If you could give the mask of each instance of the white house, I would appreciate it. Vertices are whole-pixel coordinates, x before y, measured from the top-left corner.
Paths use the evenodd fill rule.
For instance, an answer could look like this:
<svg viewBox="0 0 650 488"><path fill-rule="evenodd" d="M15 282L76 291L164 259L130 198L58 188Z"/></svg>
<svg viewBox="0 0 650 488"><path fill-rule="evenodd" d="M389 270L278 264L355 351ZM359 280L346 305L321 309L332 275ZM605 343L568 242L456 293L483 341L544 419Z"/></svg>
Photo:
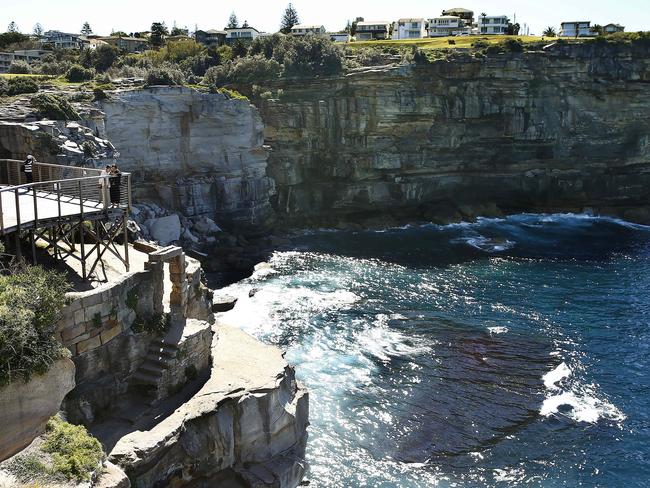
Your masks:
<svg viewBox="0 0 650 488"><path fill-rule="evenodd" d="M355 36L357 41L378 40L390 39L391 22L387 21L362 21L356 23L356 31Z"/></svg>
<svg viewBox="0 0 650 488"><path fill-rule="evenodd" d="M576 21L572 22L562 22L559 37L586 37L593 36L594 34L591 29L590 21Z"/></svg>
<svg viewBox="0 0 650 488"><path fill-rule="evenodd" d="M503 15L499 16L479 16L478 21L478 28L479 34L486 34L490 35L503 34L507 34L508 26L510 21L507 15Z"/></svg>
<svg viewBox="0 0 650 488"><path fill-rule="evenodd" d="M428 33L429 37L435 37L452 36L464 34L470 34L471 26L466 26L465 20L457 16L443 16L429 19L428 26Z"/></svg>
<svg viewBox="0 0 650 488"><path fill-rule="evenodd" d="M403 18L394 23L393 30L392 39L414 39L423 38L427 36L426 21L424 18Z"/></svg>
<svg viewBox="0 0 650 488"><path fill-rule="evenodd" d="M311 25L299 24L291 27L291 34L295 36L303 36L308 35L325 36L326 34L326 30L324 26L320 25Z"/></svg>
<svg viewBox="0 0 650 488"><path fill-rule="evenodd" d="M226 36L225 41L227 44L231 44L238 40L249 42L256 38L260 36L260 32L256 29L252 27L242 27L240 28L225 28Z"/></svg>
<svg viewBox="0 0 650 488"><path fill-rule="evenodd" d="M619 24L615 24L611 23L606 25L603 28L604 33L609 34L615 33L618 32L623 32L625 31L625 27Z"/></svg>
<svg viewBox="0 0 650 488"><path fill-rule="evenodd" d="M59 31L46 31L40 41L43 44L49 45L57 49L79 49L88 46L89 42L80 35L61 32Z"/></svg>
<svg viewBox="0 0 650 488"><path fill-rule="evenodd" d="M351 38L350 34L348 33L331 33L330 35L330 39L332 42L345 43L350 42Z"/></svg>

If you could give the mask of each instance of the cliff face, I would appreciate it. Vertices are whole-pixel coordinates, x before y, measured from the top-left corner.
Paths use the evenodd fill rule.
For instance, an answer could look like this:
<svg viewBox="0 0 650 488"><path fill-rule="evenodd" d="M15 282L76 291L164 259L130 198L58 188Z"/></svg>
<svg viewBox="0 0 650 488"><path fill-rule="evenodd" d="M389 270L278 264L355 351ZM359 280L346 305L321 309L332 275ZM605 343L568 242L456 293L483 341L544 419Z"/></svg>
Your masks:
<svg viewBox="0 0 650 488"><path fill-rule="evenodd" d="M278 190L276 208L280 217L290 225L336 225L343 222L370 221L378 224L425 219L453 220L478 215L523 211L581 211L585 208L642 222L650 222L650 51L646 48L599 45L555 46L540 52L498 54L478 59L466 53L425 66L377 69L333 79L319 79L278 84L284 92L280 99L262 103L267 143L272 147L268 174L274 178Z"/></svg>
<svg viewBox="0 0 650 488"><path fill-rule="evenodd" d="M224 225L243 230L263 228L273 221L273 211L268 201L274 190L273 182L266 174L268 148L263 145L263 125L257 110L245 100L230 99L224 95L200 93L190 89L178 87L156 87L148 89L117 92L100 104L104 113L103 120L94 122L119 151L122 169L134 173L137 201L157 201L164 207L190 217L207 216Z"/></svg>
<svg viewBox="0 0 650 488"><path fill-rule="evenodd" d="M243 486L290 488L299 484L306 470L305 453L308 419L308 393L295 378L294 370L285 362L279 349L264 345L235 327L222 323L217 326L212 348L213 362L210 377L200 391L170 415L152 428L136 430L120 439L109 455L109 459L126 472L133 486L190 486L194 487Z"/></svg>

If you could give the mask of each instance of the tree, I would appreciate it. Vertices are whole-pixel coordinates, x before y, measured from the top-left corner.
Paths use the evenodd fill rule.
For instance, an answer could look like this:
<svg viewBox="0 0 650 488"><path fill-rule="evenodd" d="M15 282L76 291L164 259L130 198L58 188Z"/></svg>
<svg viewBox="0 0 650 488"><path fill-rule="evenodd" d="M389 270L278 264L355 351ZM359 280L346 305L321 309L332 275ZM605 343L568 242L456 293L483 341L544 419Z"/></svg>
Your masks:
<svg viewBox="0 0 650 488"><path fill-rule="evenodd" d="M231 47L232 51L232 56L233 58L244 57L248 54L248 49L246 45L240 39L236 39L234 43L233 43Z"/></svg>
<svg viewBox="0 0 650 488"><path fill-rule="evenodd" d="M291 3L289 3L282 17L281 21L281 25L280 32L287 34L291 33L291 28L299 23L299 18L296 10Z"/></svg>
<svg viewBox="0 0 650 488"><path fill-rule="evenodd" d="M518 23L514 23L516 24L509 23L507 28L507 32L505 32L509 35L518 35L520 30L520 24Z"/></svg>
<svg viewBox="0 0 650 488"><path fill-rule="evenodd" d="M7 32L12 33L18 33L20 32L18 27L15 21L11 21L8 26L7 31Z"/></svg>
<svg viewBox="0 0 650 488"><path fill-rule="evenodd" d="M250 27L246 19L242 25L242 28L248 28Z"/></svg>
<svg viewBox="0 0 650 488"><path fill-rule="evenodd" d="M601 25L597 24L596 24L591 27L591 32L598 35L603 35L604 31L604 29Z"/></svg>
<svg viewBox="0 0 650 488"><path fill-rule="evenodd" d="M154 47L158 47L162 46L164 42L164 38L168 33L167 29L164 23L154 22L151 26L151 31L150 42Z"/></svg>
<svg viewBox="0 0 650 488"><path fill-rule="evenodd" d="M94 52L94 66L96 70L101 72L105 71L112 66L118 57L118 53L117 49L109 45L99 45Z"/></svg>
<svg viewBox="0 0 650 488"><path fill-rule="evenodd" d="M33 34L38 37L40 37L42 36L44 31L43 27L40 23L36 23L34 26L33 30Z"/></svg>
<svg viewBox="0 0 650 488"><path fill-rule="evenodd" d="M114 31L114 29L111 33L111 36L114 37L129 37L129 36L126 32L122 31Z"/></svg>
<svg viewBox="0 0 650 488"><path fill-rule="evenodd" d="M83 25L81 29L81 34L87 36L93 34L93 33L92 29L90 25L86 20Z"/></svg>
<svg viewBox="0 0 650 488"><path fill-rule="evenodd" d="M543 31L542 35L546 37L556 37L557 35L555 28L551 26L549 26Z"/></svg>
<svg viewBox="0 0 650 488"><path fill-rule="evenodd" d="M230 15L227 26L228 29L234 29L239 27L239 25L238 20L236 15L233 11Z"/></svg>
<svg viewBox="0 0 650 488"><path fill-rule="evenodd" d="M171 36L188 35L188 29L186 28L173 27L170 34Z"/></svg>

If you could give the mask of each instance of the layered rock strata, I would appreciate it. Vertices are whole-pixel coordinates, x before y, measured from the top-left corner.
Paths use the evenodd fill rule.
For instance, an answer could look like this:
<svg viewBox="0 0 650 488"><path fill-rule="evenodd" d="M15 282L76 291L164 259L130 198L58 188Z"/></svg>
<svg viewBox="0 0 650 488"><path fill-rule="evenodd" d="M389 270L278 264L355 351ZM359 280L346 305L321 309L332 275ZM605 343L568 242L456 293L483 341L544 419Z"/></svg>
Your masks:
<svg viewBox="0 0 650 488"><path fill-rule="evenodd" d="M166 418L149 430L138 430L121 438L109 454L109 459L125 471L134 486L218 486L222 483L240 483L231 486L259 486L294 487L298 485L306 468L304 457L308 419L308 394L296 380L293 370L286 362L278 349L262 344L238 329L222 323L217 325L212 347L213 362L210 377L198 393Z"/></svg>
<svg viewBox="0 0 650 488"><path fill-rule="evenodd" d="M646 46L594 44L556 45L538 52L481 55L457 54L425 66L376 69L337 78L284 81L270 88L284 90L279 99L260 103L266 130L266 141L272 148L268 173L276 181L277 199L275 206L280 219L292 226L318 226L354 222L388 223L429 219L448 221L479 215L529 211L581 211L585 208L642 222L650 222L650 50Z"/></svg>
<svg viewBox="0 0 650 488"><path fill-rule="evenodd" d="M104 136L111 140L120 153L121 168L134 174L136 201L155 201L165 208L175 211L187 217L209 217L222 225L251 233L262 233L273 220L273 212L268 199L274 192L273 181L266 174L268 149L264 144L263 125L257 110L246 100L232 99L222 94L201 93L191 89L179 87L155 87L146 89L113 93L110 98L101 102L101 108L105 115L100 122L87 121L88 125L97 125Z"/></svg>

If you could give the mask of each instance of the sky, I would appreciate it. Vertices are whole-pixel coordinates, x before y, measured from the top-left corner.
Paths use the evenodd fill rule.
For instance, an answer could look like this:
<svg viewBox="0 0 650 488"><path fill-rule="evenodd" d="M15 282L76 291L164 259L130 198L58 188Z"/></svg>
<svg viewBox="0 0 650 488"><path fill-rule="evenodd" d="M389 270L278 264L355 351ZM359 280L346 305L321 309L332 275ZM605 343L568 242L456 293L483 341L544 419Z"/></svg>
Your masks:
<svg viewBox="0 0 650 488"><path fill-rule="evenodd" d="M95 33L105 35L114 30L129 32L148 30L153 21L165 21L170 28L175 23L180 27L207 29L222 29L226 24L230 13L234 10L240 22L247 20L249 24L261 31L276 32L288 0L254 0L226 2L222 0L110 0L105 2L82 0L0 0L0 31L5 30L10 21L15 21L22 32L30 33L38 21L45 29L79 32L83 23L88 21ZM324 0L292 0L302 23L324 25L329 32L344 29L348 19L363 17L367 20L393 20L406 17L436 17L446 8L461 7L473 10L477 16L484 11L487 15L509 15L522 25L527 24L531 34L538 34L549 25L558 29L562 21L589 20L597 24L619 23L625 26L627 31L650 30L650 0L477 0Z"/></svg>

